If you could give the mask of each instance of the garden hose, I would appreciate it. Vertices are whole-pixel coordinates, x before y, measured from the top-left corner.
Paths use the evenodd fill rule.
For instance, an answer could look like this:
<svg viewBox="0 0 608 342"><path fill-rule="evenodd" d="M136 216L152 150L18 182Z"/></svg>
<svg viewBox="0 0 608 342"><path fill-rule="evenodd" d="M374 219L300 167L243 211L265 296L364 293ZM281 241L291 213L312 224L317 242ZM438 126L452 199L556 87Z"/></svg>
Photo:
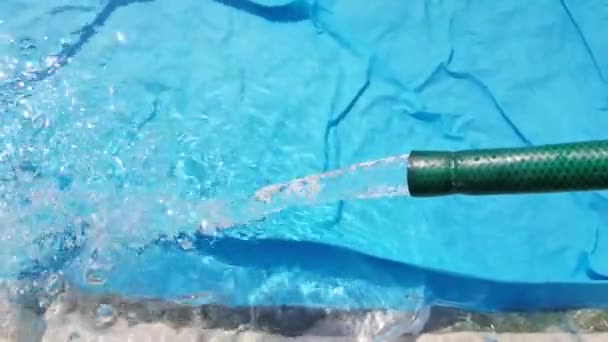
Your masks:
<svg viewBox="0 0 608 342"><path fill-rule="evenodd" d="M478 195L558 192L563 191L586 191L608 189L608 140L544 145L529 147L450 151L414 151L410 154L407 167L407 177L409 194L416 197L437 196L455 194Z"/></svg>

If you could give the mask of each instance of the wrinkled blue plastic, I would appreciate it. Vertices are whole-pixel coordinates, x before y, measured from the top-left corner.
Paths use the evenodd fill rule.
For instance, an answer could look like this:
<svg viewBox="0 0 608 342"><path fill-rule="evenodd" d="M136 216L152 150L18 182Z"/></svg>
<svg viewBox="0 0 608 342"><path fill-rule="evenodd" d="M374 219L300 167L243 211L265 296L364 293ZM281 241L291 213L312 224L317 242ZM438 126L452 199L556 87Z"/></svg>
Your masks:
<svg viewBox="0 0 608 342"><path fill-rule="evenodd" d="M28 155L42 179L54 179L58 191L79 203L87 189L105 197L105 205L71 205L67 217L82 217L77 225L53 226L50 248L25 259L21 271L4 270L5 276L36 277L48 270L62 270L68 279L83 290L174 300L193 293L199 301L217 301L230 305L300 305L345 308L381 308L410 309L425 303L439 303L483 310L532 310L608 306L608 197L603 193L413 199L405 198L345 202L311 208L294 208L213 239L192 233L196 227L187 222L177 228L165 222L167 211L149 205L162 195L193 203L207 198L238 198L264 185L357 162L405 153L413 149L453 149L518 146L605 138L608 125L608 47L605 43L608 5L600 1L373 1L361 0L277 1L219 0L215 1L111 0L100 7L39 11L41 16L78 11L73 27L56 29L72 37L62 48L39 40L41 55L56 54L58 65L40 69L29 78L14 77L2 85L12 93L21 80L36 87L32 100L42 108L49 91L43 84L63 91L62 82L69 81L88 114L72 114L70 101L56 96L46 113L54 130L33 143L37 149L62 141L49 155ZM39 237L51 230L42 219L32 227ZM94 275L101 280L91 282L91 263L95 263ZM145 216L134 218L130 214L142 208ZM95 129L85 130L88 119L95 123Z"/></svg>

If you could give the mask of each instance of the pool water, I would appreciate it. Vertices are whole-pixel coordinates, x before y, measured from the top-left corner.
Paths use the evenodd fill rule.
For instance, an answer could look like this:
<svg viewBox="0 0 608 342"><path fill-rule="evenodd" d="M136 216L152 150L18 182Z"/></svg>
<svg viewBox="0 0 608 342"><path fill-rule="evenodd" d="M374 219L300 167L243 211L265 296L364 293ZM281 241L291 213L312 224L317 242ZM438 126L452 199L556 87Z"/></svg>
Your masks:
<svg viewBox="0 0 608 342"><path fill-rule="evenodd" d="M335 200L311 206L285 208L213 235L198 232L206 203L244 199L265 186L366 161L404 154L414 149L453 149L527 145L605 138L608 125L608 46L603 42L608 6L603 1L518 1L486 2L479 1L249 0L82 0L76 5L66 0L5 0L0 3L0 204L0 277L49 284L58 274L81 291L203 304L212 302L230 306L291 305L347 309L378 308L409 310L436 303L481 310L530 310L607 306L607 195L601 192L476 198L458 197L417 200L405 197Z"/></svg>

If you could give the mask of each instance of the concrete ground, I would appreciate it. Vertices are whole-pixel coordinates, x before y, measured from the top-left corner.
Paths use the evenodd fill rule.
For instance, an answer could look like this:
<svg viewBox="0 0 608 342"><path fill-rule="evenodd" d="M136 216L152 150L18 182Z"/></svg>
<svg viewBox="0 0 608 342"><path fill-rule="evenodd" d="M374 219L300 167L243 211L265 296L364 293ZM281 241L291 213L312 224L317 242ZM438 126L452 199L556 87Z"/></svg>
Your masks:
<svg viewBox="0 0 608 342"><path fill-rule="evenodd" d="M247 331L241 332L204 329L184 328L177 330L160 323L148 324L143 324L128 328L126 322L117 323L109 330L102 332L96 332L89 329L83 328L83 323L77 318L72 317L63 323L55 322L51 323L42 337L42 341L49 342L78 341L117 341L168 341L175 342L179 341L190 342L198 341L221 342L230 342L267 341L271 342L288 341L298 342L315 341L321 342L374 341L370 336L352 337L335 337L317 336L287 337L258 332ZM458 333L428 334L423 334L415 338L403 337L393 341L440 342L487 342L491 341L510 342L557 342L586 341L593 342L608 341L608 333L574 335L562 332L548 333L506 333L500 334L469 332L456 332Z"/></svg>
<svg viewBox="0 0 608 342"><path fill-rule="evenodd" d="M0 341L28 342L32 341L56 342L79 341L102 342L145 341L196 342L200 341L219 342L258 342L266 341L270 342L291 341L296 342L317 341L321 342L374 341L371 336L347 337L310 336L288 337L253 331L228 331L217 329L205 329L186 327L176 329L164 323L149 323L139 324L130 327L126 320L118 320L111 327L101 330L95 329L78 313L72 313L56 319L45 322L40 322L32 316L21 315L21 329L3 330L0 336ZM440 342L486 342L490 341L511 342L557 342L586 341L593 342L608 341L608 333L580 334L576 335L560 332L534 333L504 333L498 334L474 332L456 332L452 333L431 333L423 334L417 337L403 337L393 341Z"/></svg>
<svg viewBox="0 0 608 342"><path fill-rule="evenodd" d="M477 342L498 341L502 342L555 341L608 341L608 331L588 326L579 325L571 330L579 333L566 332L560 321L566 316L514 319L506 316L497 318L477 317L454 311L436 311L418 320L410 314L395 314L374 312L326 314L316 315L295 309L272 316L259 308L257 313L233 312L235 310L218 307L202 309L172 307L164 303L147 300L127 303L117 298L87 296L67 291L42 310L17 305L4 296L0 296L0 342L64 342L89 341L93 342L152 341L188 342L201 341L217 342L264 341L274 342L285 341L330 341L334 342L355 341ZM402 322L416 335L389 339L377 338L377 334L387 323ZM482 320L487 327L462 324ZM522 322L530 323L535 320L542 321L543 325L536 323L521 326ZM575 319L583 317L578 313L569 317Z"/></svg>

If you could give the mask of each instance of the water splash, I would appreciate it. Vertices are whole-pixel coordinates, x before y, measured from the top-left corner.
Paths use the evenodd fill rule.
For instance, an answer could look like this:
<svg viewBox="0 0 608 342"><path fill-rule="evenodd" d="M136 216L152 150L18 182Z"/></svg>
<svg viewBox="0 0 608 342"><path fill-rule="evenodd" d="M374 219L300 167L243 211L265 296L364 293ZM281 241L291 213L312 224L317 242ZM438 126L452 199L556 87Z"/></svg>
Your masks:
<svg viewBox="0 0 608 342"><path fill-rule="evenodd" d="M290 207L319 205L343 200L356 199L370 199L384 197L405 196L409 195L407 183L407 164L409 155L405 154L356 164L343 168L319 174L310 175L283 183L270 185L256 191L254 195L244 200L231 202L211 201L202 205L200 230L206 234L214 234L224 229L261 220L267 216Z"/></svg>

